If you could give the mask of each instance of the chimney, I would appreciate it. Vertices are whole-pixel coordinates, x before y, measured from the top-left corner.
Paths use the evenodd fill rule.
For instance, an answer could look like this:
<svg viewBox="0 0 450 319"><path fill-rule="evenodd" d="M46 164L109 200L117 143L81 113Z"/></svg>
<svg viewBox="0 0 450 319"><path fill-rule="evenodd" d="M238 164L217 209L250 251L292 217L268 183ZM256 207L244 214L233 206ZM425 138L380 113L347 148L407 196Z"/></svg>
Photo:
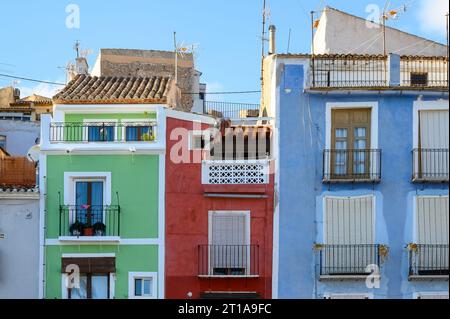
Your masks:
<svg viewBox="0 0 450 319"><path fill-rule="evenodd" d="M270 25L269 28L269 55L275 54L276 52L276 28L274 25Z"/></svg>
<svg viewBox="0 0 450 319"><path fill-rule="evenodd" d="M76 60L76 74L80 74L89 75L89 73L87 59L83 57L78 57Z"/></svg>

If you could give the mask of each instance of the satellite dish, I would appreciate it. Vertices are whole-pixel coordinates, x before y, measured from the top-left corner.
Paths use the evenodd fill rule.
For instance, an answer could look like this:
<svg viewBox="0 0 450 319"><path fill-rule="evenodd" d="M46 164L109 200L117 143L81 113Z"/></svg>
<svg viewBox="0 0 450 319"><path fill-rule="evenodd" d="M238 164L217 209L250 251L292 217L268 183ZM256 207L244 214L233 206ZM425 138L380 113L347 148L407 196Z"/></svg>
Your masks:
<svg viewBox="0 0 450 319"><path fill-rule="evenodd" d="M36 163L39 161L40 147L39 145L34 145L28 150L27 155L27 159L31 162Z"/></svg>

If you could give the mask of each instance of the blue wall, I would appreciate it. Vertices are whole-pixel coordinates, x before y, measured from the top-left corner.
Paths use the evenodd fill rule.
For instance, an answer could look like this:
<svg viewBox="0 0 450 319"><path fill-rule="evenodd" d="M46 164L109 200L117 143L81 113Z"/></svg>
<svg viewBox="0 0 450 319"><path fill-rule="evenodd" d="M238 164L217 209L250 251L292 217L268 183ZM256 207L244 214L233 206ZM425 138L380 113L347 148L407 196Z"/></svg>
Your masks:
<svg viewBox="0 0 450 319"><path fill-rule="evenodd" d="M413 196L420 194L448 195L448 184L411 184L412 165L411 152L413 145L413 102L419 97L411 95L363 94L341 95L324 95L305 93L303 88L304 70L303 65L285 65L280 75L280 86L277 90L279 97L279 219L279 253L278 298L323 298L325 293L371 293L377 298L411 298L414 292L448 291L448 281L434 281L408 282L408 265L406 245L413 240ZM323 214L322 209L322 197L331 194L337 196L373 194L376 201L376 243L389 245L390 250L389 257L382 267L381 287L377 289L367 289L364 281L343 281L319 282L316 253L313 249L314 243L322 243ZM382 181L378 184L342 184L326 185L322 183L322 151L325 147L326 129L325 124L326 102L359 102L378 102L378 139L379 147L382 151ZM424 98L424 100L436 100L442 96L438 95Z"/></svg>

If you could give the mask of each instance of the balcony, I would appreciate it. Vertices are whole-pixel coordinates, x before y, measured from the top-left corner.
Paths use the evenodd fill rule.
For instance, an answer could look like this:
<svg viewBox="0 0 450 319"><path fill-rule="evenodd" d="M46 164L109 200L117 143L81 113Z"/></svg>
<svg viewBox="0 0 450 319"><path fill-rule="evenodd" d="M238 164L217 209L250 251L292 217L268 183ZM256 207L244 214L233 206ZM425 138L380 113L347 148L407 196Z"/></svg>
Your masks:
<svg viewBox="0 0 450 319"><path fill-rule="evenodd" d="M204 108L204 113L211 115L218 118L225 118L233 120L253 119L257 119L259 116L260 106L259 104L237 103L226 102L212 101L205 101Z"/></svg>
<svg viewBox="0 0 450 319"><path fill-rule="evenodd" d="M448 279L449 275L449 244L431 245L420 245L412 244L409 248L409 280L418 279L430 279L437 278Z"/></svg>
<svg viewBox="0 0 450 319"><path fill-rule="evenodd" d="M398 56L398 60L394 59L390 59L386 56L380 55L316 55L311 58L311 79L310 87L313 89L325 89L366 88L389 89L395 88L406 89L436 89L443 90L448 88L448 60L446 57Z"/></svg>
<svg viewBox="0 0 450 319"><path fill-rule="evenodd" d="M449 182L449 149L416 149L412 151L413 157L413 167L412 182Z"/></svg>
<svg viewBox="0 0 450 319"><path fill-rule="evenodd" d="M255 278L259 277L259 245L198 245L198 265L199 277L211 278Z"/></svg>
<svg viewBox="0 0 450 319"><path fill-rule="evenodd" d="M259 160L204 160L202 163L202 185L238 185L247 184L260 185L269 183L269 175L270 161L267 159L263 159Z"/></svg>
<svg viewBox="0 0 450 319"><path fill-rule="evenodd" d="M320 275L321 279L343 279L347 278L352 279L357 279L366 278L369 274L373 273L374 269L367 266L375 265L380 269L381 261L381 252L385 249L384 246L379 245L357 244L352 245L320 245L319 249L320 271Z"/></svg>
<svg viewBox="0 0 450 319"><path fill-rule="evenodd" d="M88 142L103 143L134 142L132 143L143 142L154 142L156 139L156 122L150 121L128 122L108 122L103 122L54 122L50 123L50 143L88 143Z"/></svg>
<svg viewBox="0 0 450 319"><path fill-rule="evenodd" d="M326 183L367 182L381 182L381 159L382 151L378 149L329 149L323 151L323 182Z"/></svg>
<svg viewBox="0 0 450 319"><path fill-rule="evenodd" d="M59 232L60 240L75 241L118 241L120 237L120 206L116 205L106 206L81 205L73 206L61 205L59 209Z"/></svg>

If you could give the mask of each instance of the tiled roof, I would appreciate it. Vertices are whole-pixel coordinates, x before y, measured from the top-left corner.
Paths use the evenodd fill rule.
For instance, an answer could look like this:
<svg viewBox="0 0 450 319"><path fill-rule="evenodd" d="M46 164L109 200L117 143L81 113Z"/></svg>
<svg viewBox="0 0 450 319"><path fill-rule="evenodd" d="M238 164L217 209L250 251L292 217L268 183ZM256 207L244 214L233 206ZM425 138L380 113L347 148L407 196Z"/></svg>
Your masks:
<svg viewBox="0 0 450 319"><path fill-rule="evenodd" d="M12 106L29 106L32 104L40 106L42 105L45 106L51 106L52 104L52 99L47 97L35 94L29 96L16 101L10 104Z"/></svg>
<svg viewBox="0 0 450 319"><path fill-rule="evenodd" d="M84 75L77 75L65 88L53 97L54 103L65 104L78 104L135 103L165 103L170 86L171 81L170 77L157 76L149 77L100 77Z"/></svg>

